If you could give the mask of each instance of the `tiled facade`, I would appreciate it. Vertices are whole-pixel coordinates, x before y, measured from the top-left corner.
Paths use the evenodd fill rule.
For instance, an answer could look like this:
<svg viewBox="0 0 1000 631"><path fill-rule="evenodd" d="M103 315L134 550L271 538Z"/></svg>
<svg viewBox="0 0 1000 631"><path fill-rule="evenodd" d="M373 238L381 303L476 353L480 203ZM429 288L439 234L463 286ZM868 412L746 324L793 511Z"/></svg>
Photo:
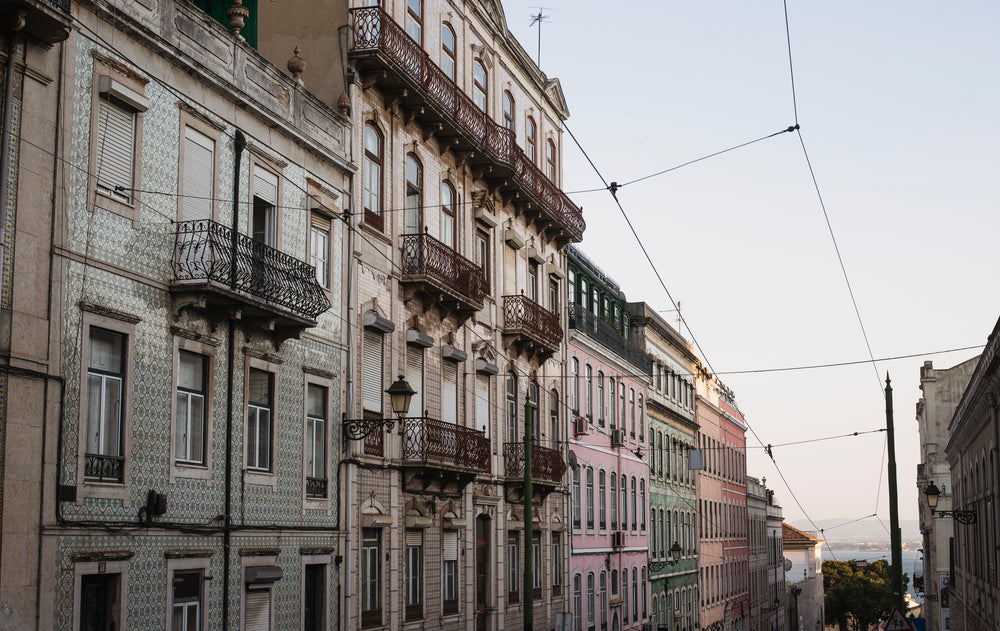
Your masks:
<svg viewBox="0 0 1000 631"><path fill-rule="evenodd" d="M217 629L225 616L233 629L261 616L277 629L339 618L340 523L336 458L341 446L333 415L342 408L342 254L345 234L338 214L349 193L349 123L190 3L79 2L72 7L79 26L69 41L64 91L67 116L66 168L51 299L60 309L52 324L65 385L61 420L50 430L52 483L46 487L57 510L47 518L41 563L54 569L41 583L54 600L43 608L41 628L74 629L79 621L132 629L169 627L177 615ZM104 152L121 138L134 138L134 186L102 187ZM206 173L184 169L194 155L192 136L209 144ZM111 116L125 116L131 134L111 135ZM323 280L307 261L326 260ZM187 192L207 178L204 195Z"/></svg>
<svg viewBox="0 0 1000 631"><path fill-rule="evenodd" d="M649 357L635 341L626 303L617 285L597 268L580 250L570 247L568 258L568 280L570 324L568 343L569 407L573 420L570 446L575 459L570 496L573 531L571 573L573 628L610 630L639 629L650 620L650 589L648 547L650 527L646 392L649 378Z"/></svg>
<svg viewBox="0 0 1000 631"><path fill-rule="evenodd" d="M652 359L652 378L647 389L650 516L649 552L652 590L652 622L657 629L686 630L695 628L698 608L698 584L696 471L690 468L690 451L696 448L698 428L695 418L693 377L698 362L689 343L647 303L629 303L629 310L633 324ZM671 549L677 543L679 550L678 560L674 562Z"/></svg>
<svg viewBox="0 0 1000 631"><path fill-rule="evenodd" d="M723 494L723 587L725 601L725 628L746 628L749 617L749 586L747 581L749 564L747 522L746 439L745 435L747 427L732 390L720 383L719 406L722 412L721 443L718 448L721 467L718 473L722 478Z"/></svg>

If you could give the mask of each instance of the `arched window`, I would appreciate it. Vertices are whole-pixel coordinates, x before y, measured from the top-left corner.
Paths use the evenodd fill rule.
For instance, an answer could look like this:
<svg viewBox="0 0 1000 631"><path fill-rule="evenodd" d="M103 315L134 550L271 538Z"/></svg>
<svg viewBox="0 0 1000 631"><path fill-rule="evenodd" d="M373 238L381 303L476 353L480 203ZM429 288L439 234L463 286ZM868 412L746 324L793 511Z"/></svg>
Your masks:
<svg viewBox="0 0 1000 631"><path fill-rule="evenodd" d="M589 363L585 365L585 404L586 416L591 424L593 421L593 368Z"/></svg>
<svg viewBox="0 0 1000 631"><path fill-rule="evenodd" d="M637 512L637 486L636 479L633 475L631 478L631 526L632 530L636 530L638 525Z"/></svg>
<svg viewBox="0 0 1000 631"><path fill-rule="evenodd" d="M583 631L582 614L582 609L583 605L582 598L582 576L575 573L573 581L573 607L574 631Z"/></svg>
<svg viewBox="0 0 1000 631"><path fill-rule="evenodd" d="M578 530L581 526L581 507L582 501L581 484L580 480L581 472L580 468L575 468L573 471L573 487L572 491L573 511L573 527Z"/></svg>
<svg viewBox="0 0 1000 631"><path fill-rule="evenodd" d="M555 144L550 138L546 144L546 175L554 184L556 181L556 149Z"/></svg>
<svg viewBox="0 0 1000 631"><path fill-rule="evenodd" d="M587 509L587 529L594 529L595 506L594 467L588 467L586 476Z"/></svg>
<svg viewBox="0 0 1000 631"><path fill-rule="evenodd" d="M617 401L614 377L609 377L608 386L608 393L610 405L609 406L609 425L610 429L615 429L617 426L617 406L616 401Z"/></svg>
<svg viewBox="0 0 1000 631"><path fill-rule="evenodd" d="M407 0L406 22L405 22L407 34L415 41L419 44L422 44L422 0Z"/></svg>
<svg viewBox="0 0 1000 631"><path fill-rule="evenodd" d="M634 388L629 388L630 428L630 436L635 439L636 433L636 417L635 396L635 392Z"/></svg>
<svg viewBox="0 0 1000 631"><path fill-rule="evenodd" d="M535 122L531 116L528 116L526 120L526 145L525 147L528 159L532 164L536 164L536 141L537 131Z"/></svg>
<svg viewBox="0 0 1000 631"><path fill-rule="evenodd" d="M620 486L621 504L621 526L623 531L628 530L627 508L628 504L627 498L628 494L627 488L628 480L626 475L622 473L620 481L621 487Z"/></svg>
<svg viewBox="0 0 1000 631"><path fill-rule="evenodd" d="M637 570L634 566L632 569L632 592L633 596L632 605L632 618L633 622L637 621L639 617L639 591L638 574Z"/></svg>
<svg viewBox="0 0 1000 631"><path fill-rule="evenodd" d="M371 123L366 123L364 131L364 154L363 175L364 179L363 194L363 202L365 217L365 221L381 230L383 226L382 207L381 201L383 184L383 138L378 129Z"/></svg>
<svg viewBox="0 0 1000 631"><path fill-rule="evenodd" d="M602 530L606 528L606 505L607 499L606 495L607 491L606 482L606 472L601 468L598 475L598 527Z"/></svg>
<svg viewBox="0 0 1000 631"><path fill-rule="evenodd" d="M503 123L504 127L512 132L515 132L514 105L514 99L510 92L505 90L503 94Z"/></svg>
<svg viewBox="0 0 1000 631"><path fill-rule="evenodd" d="M623 619L627 624L628 616L629 603L628 594L628 569L623 567L622 573L621 590L623 601Z"/></svg>
<svg viewBox="0 0 1000 631"><path fill-rule="evenodd" d="M605 394L604 375L603 371L598 371L597 378L597 407L598 425L603 428L605 425Z"/></svg>
<svg viewBox="0 0 1000 631"><path fill-rule="evenodd" d="M414 154L410 153L406 155L405 170L406 182L404 230L404 234L421 234L423 225L422 209L423 203L423 176L421 164Z"/></svg>
<svg viewBox="0 0 1000 631"><path fill-rule="evenodd" d="M457 225L455 203L456 194L452 185L448 182L443 182L441 186L441 239L444 244L453 249L456 249L457 237Z"/></svg>
<svg viewBox="0 0 1000 631"><path fill-rule="evenodd" d="M595 576L593 572L589 572L587 576L587 627L589 631L593 631L595 623L595 612L596 608L595 591Z"/></svg>
<svg viewBox="0 0 1000 631"><path fill-rule="evenodd" d="M518 442L517 392L518 390L517 377L513 372L509 372L506 381L506 411L507 433L507 442L512 443Z"/></svg>
<svg viewBox="0 0 1000 631"><path fill-rule="evenodd" d="M647 577L646 568L644 565L641 569L641 581L640 586L641 590L642 614L642 618L646 618L648 612L647 589Z"/></svg>
<svg viewBox="0 0 1000 631"><path fill-rule="evenodd" d="M598 595L598 605L600 612L600 627L601 631L607 631L608 627L608 605L607 582L607 573L602 569L599 575Z"/></svg>
<svg viewBox="0 0 1000 631"><path fill-rule="evenodd" d="M487 112L487 97L488 93L487 86L487 73L483 65L481 60L477 59L473 62L473 101L483 112Z"/></svg>
<svg viewBox="0 0 1000 631"><path fill-rule="evenodd" d="M527 395L528 401L532 408L532 434L535 444L539 444L540 440L540 428L541 424L539 410L540 410L539 387L536 381L529 381L528 386Z"/></svg>
<svg viewBox="0 0 1000 631"><path fill-rule="evenodd" d="M440 60L441 69L450 80L455 81L456 57L456 38L454 32L449 24L445 23L442 25L441 38L441 44L442 46Z"/></svg>
<svg viewBox="0 0 1000 631"><path fill-rule="evenodd" d="M579 359L573 356L571 363L572 390L571 391L571 407L575 415L579 415L580 409L579 379L580 375Z"/></svg>
<svg viewBox="0 0 1000 631"><path fill-rule="evenodd" d="M639 419L638 417L639 433L639 441L641 442L645 440L645 427L643 399L643 395L639 393L638 402L638 411Z"/></svg>
<svg viewBox="0 0 1000 631"><path fill-rule="evenodd" d="M617 484L617 476L613 469L610 473L610 498L611 502L610 513L610 521L612 530L618 530L618 520L617 509L618 505Z"/></svg>
<svg viewBox="0 0 1000 631"><path fill-rule="evenodd" d="M642 530L646 530L646 521L645 482L644 478L639 480L640 490L640 496L639 511L641 522L640 526Z"/></svg>
<svg viewBox="0 0 1000 631"><path fill-rule="evenodd" d="M551 447L554 449L559 449L559 444L561 432L560 429L559 412L560 402L558 390L553 389L550 394L549 410L550 422L550 435Z"/></svg>

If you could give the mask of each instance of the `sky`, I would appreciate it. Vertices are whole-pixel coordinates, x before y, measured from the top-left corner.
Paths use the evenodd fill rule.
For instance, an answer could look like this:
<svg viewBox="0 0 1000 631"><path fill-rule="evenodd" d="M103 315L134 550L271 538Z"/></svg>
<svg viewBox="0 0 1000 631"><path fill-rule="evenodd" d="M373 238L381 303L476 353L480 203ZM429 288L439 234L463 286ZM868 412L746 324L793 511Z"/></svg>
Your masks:
<svg viewBox="0 0 1000 631"><path fill-rule="evenodd" d="M907 1L789 2L787 6L798 124L875 359L920 353L919 357L845 367L750 374L728 372L868 360L869 353L797 133L785 133L620 189L617 196L653 263L648 262L609 192L575 193L604 186L570 136L564 133L563 188L583 208L588 227L580 248L620 285L629 301L646 301L676 325L676 314L653 266L680 307L687 324L681 332L700 343L701 355L735 394L748 422L748 474L768 479L787 520L802 527L864 518L889 525L884 432L791 446L780 444L885 428L884 378L892 378L901 520L917 520L916 464L919 460L915 405L919 397L919 368L926 359L943 369L978 355L978 350L933 354L938 351L984 344L1000 314L995 241L1000 228L1000 3ZM617 5L587 0L544 0L540 67L559 79L571 112L566 124L606 180L624 183L795 125L784 8L781 2L645 0ZM529 24L539 1L503 0L508 26L535 59L539 32ZM775 467L759 444L774 444Z"/></svg>

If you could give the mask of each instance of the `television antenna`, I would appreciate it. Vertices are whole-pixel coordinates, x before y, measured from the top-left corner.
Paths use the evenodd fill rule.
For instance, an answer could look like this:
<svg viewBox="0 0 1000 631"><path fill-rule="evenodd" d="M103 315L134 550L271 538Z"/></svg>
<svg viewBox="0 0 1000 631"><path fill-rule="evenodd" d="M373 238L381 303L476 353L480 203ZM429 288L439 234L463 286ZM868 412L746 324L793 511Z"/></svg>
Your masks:
<svg viewBox="0 0 1000 631"><path fill-rule="evenodd" d="M540 69L541 28L543 22L551 17L543 13L544 10L552 10L546 7L533 7L538 10L538 13L531 16L531 22L528 28L538 25L538 38L536 60L536 64Z"/></svg>

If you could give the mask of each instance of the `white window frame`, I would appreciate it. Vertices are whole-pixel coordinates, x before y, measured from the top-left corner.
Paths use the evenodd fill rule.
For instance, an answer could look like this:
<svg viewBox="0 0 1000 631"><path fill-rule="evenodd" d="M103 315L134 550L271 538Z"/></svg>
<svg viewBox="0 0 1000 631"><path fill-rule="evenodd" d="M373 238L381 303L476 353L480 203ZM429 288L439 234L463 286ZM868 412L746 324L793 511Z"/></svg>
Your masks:
<svg viewBox="0 0 1000 631"><path fill-rule="evenodd" d="M359 572L360 589L359 600L359 624L362 628L379 627L383 626L384 618L384 583L383 579L384 573L383 548L384 529L377 528L361 527L361 538ZM368 560L364 557L366 549L372 550L372 546L365 546L365 531L372 531L377 532L378 537L377 541L378 545L374 549L374 558L377 563L378 574L374 579L377 589L378 609L365 610L365 595L367 588L366 583L372 583L372 577L368 574L367 567ZM363 625L363 616L366 611L378 611L380 621L376 624Z"/></svg>
<svg viewBox="0 0 1000 631"><path fill-rule="evenodd" d="M180 113L180 138L178 176L178 190L181 194L178 198L178 221L187 221L195 218L184 212L184 208L189 199L184 176L186 161L187 133L189 129L204 137L212 143L211 190L207 192L211 209L208 219L213 221L217 220L217 210L215 200L219 198L220 129L199 116L188 110L187 106L183 106Z"/></svg>
<svg viewBox="0 0 1000 631"><path fill-rule="evenodd" d="M205 463L178 462L174 437L177 433L176 394L171 399L170 481L174 482L176 478L188 478L204 480L207 486L212 486L212 424L215 357L218 341L203 339L199 341L175 335L173 342L172 392L176 393L179 374L179 364L180 350L205 356L206 385L204 411L205 434L204 439Z"/></svg>
<svg viewBox="0 0 1000 631"><path fill-rule="evenodd" d="M423 620L427 614L426 607L425 556L426 539L424 531L420 529L404 529L403 561L404 573L403 577L404 589L404 620ZM420 537L420 545L411 545L407 540L412 532L415 537L418 533ZM420 615L411 614L409 610L420 607Z"/></svg>
<svg viewBox="0 0 1000 631"><path fill-rule="evenodd" d="M334 394L332 379L326 378L308 372L304 374L303 395L303 461L302 496L304 500L304 509L321 509L331 510L331 503L333 494L331 468L331 462L333 450L333 403L332 399ZM307 477L319 477L310 475L307 466L310 443L309 429L311 416L308 409L308 394L311 386L322 388L326 390L324 429L325 452L324 457L323 476L327 482L326 498L312 497L307 496Z"/></svg>
<svg viewBox="0 0 1000 631"><path fill-rule="evenodd" d="M209 629L209 605L208 588L209 584L207 580L212 578L210 568L210 558L206 556L198 556L196 557L174 558L166 558L166 565L167 591L166 624L165 629L172 629L174 603L173 598L173 580L175 572L200 571L202 575L202 580L200 606L200 617L201 625L199 631Z"/></svg>
<svg viewBox="0 0 1000 631"><path fill-rule="evenodd" d="M243 427L244 431L242 450L245 473L244 477L247 484L269 486L276 490L277 484L277 469L275 459L278 418L280 383L280 364L270 362L251 356L246 356L244 371ZM250 468L247 459L247 433L249 409L249 377L251 368L270 374L272 381L270 431L270 456L268 469Z"/></svg>
<svg viewBox="0 0 1000 631"><path fill-rule="evenodd" d="M283 208L283 169L265 157L255 153L250 153L250 174L249 178L250 188L250 206L247 221L247 234L252 240L254 236L254 200L259 199L272 205L273 222L271 238L274 243L262 242L277 250L281 249L282 240ZM273 202L255 194L258 170L262 179L269 177L276 178L275 200Z"/></svg>

